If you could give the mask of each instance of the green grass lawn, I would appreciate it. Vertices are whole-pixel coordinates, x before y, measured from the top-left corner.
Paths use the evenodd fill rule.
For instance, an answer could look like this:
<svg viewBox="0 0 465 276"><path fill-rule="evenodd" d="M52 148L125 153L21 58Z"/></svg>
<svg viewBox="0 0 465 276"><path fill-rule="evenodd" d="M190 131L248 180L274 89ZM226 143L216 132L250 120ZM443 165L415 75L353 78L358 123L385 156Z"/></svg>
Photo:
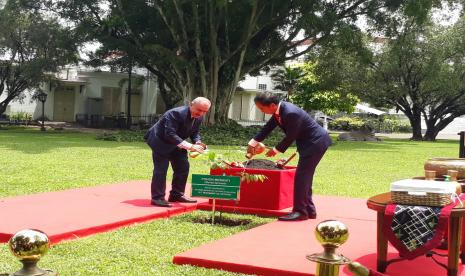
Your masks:
<svg viewBox="0 0 465 276"><path fill-rule="evenodd" d="M4 197L59 190L139 179L149 180L152 172L151 152L144 143L132 143L101 141L95 139L95 134L52 132L43 133L33 130L13 129L8 130L0 129L0 198ZM229 219L234 221L247 220L247 224L231 227L197 223L209 214L204 212L195 212L190 214L130 227L77 240L62 243L53 247L50 252L41 262L41 266L56 269L63 275L234 275L231 273L188 266L176 266L171 263L172 257L176 254L210 241L216 240L267 222L272 220L251 216L225 215ZM389 139L381 143L349 142L337 142L330 148L317 169L314 181L314 194L335 195L363 198L389 190L389 183L395 180L422 175L424 161L432 157L456 157L458 153L458 141L416 142ZM213 146L209 149L231 161L244 160L245 145L225 146ZM9 253L6 245L0 245L0 272L18 270L19 264ZM207 161L201 159L191 159L191 173L208 173ZM296 148L291 148L282 156L290 156Z"/></svg>

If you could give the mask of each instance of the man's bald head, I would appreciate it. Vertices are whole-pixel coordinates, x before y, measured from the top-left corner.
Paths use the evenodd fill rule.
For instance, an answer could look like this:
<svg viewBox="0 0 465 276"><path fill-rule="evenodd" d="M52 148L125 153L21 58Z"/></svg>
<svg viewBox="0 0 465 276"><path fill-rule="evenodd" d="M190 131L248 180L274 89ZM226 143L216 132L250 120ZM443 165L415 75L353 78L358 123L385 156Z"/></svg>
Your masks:
<svg viewBox="0 0 465 276"><path fill-rule="evenodd" d="M190 108L191 116L195 118L198 118L206 114L208 111L211 105L211 104L210 100L204 97L197 97L190 103L189 108Z"/></svg>

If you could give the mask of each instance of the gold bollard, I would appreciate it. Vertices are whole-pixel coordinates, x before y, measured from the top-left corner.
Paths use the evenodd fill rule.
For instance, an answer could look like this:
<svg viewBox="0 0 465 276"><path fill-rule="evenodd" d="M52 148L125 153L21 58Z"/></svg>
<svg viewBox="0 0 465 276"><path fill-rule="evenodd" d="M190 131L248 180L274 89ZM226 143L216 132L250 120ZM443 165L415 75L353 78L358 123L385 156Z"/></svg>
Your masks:
<svg viewBox="0 0 465 276"><path fill-rule="evenodd" d="M350 260L342 255L336 253L336 249L341 245L347 241L349 235L347 226L338 220L327 220L321 222L316 226L315 233L317 239L322 245L324 249L324 252L307 255L307 259L314 262L317 262L317 267L316 276L337 276L339 273L339 266L350 263Z"/></svg>
<svg viewBox="0 0 465 276"><path fill-rule="evenodd" d="M41 258L49 250L50 244L48 236L43 231L32 229L26 229L18 232L10 239L8 243L11 253L23 263L22 269L10 275L13 276L57 276L56 272L49 270L44 270L37 267L37 263Z"/></svg>

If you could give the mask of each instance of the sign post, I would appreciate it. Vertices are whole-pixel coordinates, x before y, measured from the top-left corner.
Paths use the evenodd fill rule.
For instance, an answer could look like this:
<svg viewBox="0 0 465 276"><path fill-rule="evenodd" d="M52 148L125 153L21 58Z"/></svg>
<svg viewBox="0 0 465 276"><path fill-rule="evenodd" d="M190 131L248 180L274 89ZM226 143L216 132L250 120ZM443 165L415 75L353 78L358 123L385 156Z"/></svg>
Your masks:
<svg viewBox="0 0 465 276"><path fill-rule="evenodd" d="M192 183L191 196L196 197L200 197L209 198L213 199L212 214L212 224L214 224L215 210L216 206L216 199L239 200L240 184L240 177L236 176L224 176L208 175L192 174Z"/></svg>

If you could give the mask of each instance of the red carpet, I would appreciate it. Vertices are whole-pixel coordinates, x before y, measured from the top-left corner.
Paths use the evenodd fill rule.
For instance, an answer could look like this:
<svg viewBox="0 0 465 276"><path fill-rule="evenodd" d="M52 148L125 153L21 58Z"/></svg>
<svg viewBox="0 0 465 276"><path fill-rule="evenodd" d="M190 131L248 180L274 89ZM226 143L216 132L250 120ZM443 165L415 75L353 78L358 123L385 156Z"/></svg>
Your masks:
<svg viewBox="0 0 465 276"><path fill-rule="evenodd" d="M317 223L326 219L337 219L345 223L349 229L349 240L341 246L338 252L373 269L376 269L376 212L368 209L364 199L352 199L348 198L315 196L319 216L317 220L311 220L300 222L273 222L191 250L177 255L173 259L174 264L187 264L236 272L263 275L315 275L316 264L312 263L306 259L306 255L317 252L322 252L322 246L315 240L314 229ZM446 275L446 270L436 264L430 258L420 257L412 261L404 261L391 264L388 268L386 274L391 275L404 275L409 276L416 275L429 276ZM389 247L389 258L397 257L395 249ZM345 267L341 269L340 275L351 275ZM460 275L465 275L464 268L460 266ZM444 258L439 258L443 263L447 263Z"/></svg>
<svg viewBox="0 0 465 276"><path fill-rule="evenodd" d="M39 229L46 232L53 244L65 239L72 239L110 230L136 223L170 216L194 210L196 209L196 204L175 204L170 208L155 207L150 205L150 182L144 181L134 181L126 183L107 185L46 193L24 196L0 199L0 242L7 242L17 231L27 228ZM207 199L199 199L199 203L207 202Z"/></svg>

